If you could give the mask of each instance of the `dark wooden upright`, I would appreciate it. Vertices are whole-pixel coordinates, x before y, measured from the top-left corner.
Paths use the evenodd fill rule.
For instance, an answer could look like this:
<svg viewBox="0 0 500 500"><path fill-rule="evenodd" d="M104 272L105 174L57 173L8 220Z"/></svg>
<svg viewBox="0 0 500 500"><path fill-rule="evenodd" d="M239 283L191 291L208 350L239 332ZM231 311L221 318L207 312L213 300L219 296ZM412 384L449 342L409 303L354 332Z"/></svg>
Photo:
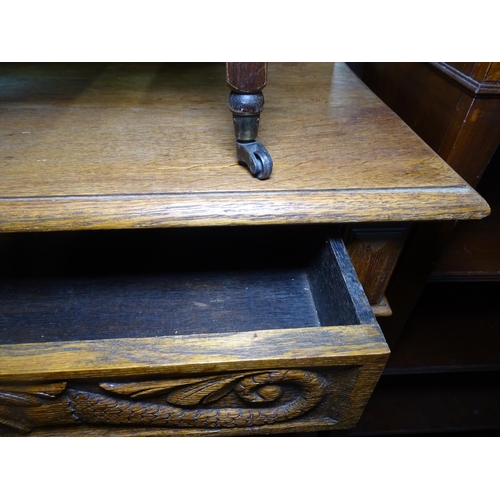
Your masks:
<svg viewBox="0 0 500 500"><path fill-rule="evenodd" d="M227 62L227 82L230 88L236 92L245 94L246 93L255 93L263 90L267 83L268 63L241 63Z"/></svg>

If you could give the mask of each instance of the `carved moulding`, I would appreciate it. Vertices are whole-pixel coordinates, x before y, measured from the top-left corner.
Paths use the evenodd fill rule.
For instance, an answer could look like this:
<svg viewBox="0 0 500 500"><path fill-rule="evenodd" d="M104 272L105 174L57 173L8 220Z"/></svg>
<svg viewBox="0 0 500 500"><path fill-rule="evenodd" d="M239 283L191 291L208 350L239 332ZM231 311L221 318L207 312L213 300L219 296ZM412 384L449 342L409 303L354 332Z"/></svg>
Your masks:
<svg viewBox="0 0 500 500"><path fill-rule="evenodd" d="M27 433L38 427L82 424L153 427L216 429L262 426L296 419L308 413L323 401L329 384L324 376L313 371L291 369L287 370L267 370L183 379L124 382L109 382L76 384L71 382L62 382L32 385L0 385L0 423L23 433ZM339 380L343 393L349 385L349 393L358 373L354 371L346 378L341 376Z"/></svg>

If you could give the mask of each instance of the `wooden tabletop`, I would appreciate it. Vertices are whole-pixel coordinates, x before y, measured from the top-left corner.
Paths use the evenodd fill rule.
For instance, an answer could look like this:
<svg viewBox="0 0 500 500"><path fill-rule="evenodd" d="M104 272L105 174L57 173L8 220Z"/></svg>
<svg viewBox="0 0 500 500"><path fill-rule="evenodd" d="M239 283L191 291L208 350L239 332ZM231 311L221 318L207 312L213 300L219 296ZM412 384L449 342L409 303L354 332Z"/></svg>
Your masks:
<svg viewBox="0 0 500 500"><path fill-rule="evenodd" d="M270 64L259 137L274 159L272 178L260 182L237 163L232 117L228 110L224 63L158 64L34 64L4 65L0 70L0 231L28 231L247 224L392 221L484 218L489 212L488 204L394 114L343 63Z"/></svg>

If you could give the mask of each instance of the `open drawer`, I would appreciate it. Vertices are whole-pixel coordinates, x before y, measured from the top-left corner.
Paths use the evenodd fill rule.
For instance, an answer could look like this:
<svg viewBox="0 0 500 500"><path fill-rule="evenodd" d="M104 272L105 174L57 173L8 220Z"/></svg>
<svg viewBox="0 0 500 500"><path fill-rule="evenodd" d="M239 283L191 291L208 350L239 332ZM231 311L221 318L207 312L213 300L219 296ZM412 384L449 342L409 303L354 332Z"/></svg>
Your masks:
<svg viewBox="0 0 500 500"><path fill-rule="evenodd" d="M5 435L242 435L299 432L349 428L356 424L388 359L389 351L340 238L326 234L326 227L258 227L3 234L0 239L5 267L0 284L0 434Z"/></svg>

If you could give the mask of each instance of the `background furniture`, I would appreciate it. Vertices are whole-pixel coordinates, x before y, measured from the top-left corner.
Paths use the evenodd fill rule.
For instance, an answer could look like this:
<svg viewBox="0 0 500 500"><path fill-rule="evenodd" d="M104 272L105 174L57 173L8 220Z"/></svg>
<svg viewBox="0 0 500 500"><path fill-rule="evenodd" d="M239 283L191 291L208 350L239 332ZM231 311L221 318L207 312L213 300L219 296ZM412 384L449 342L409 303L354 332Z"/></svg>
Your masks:
<svg viewBox="0 0 500 500"><path fill-rule="evenodd" d="M342 64L270 64L265 108L259 136L274 157L273 175L262 183L234 160L234 133L224 109L227 98L224 64L92 65L9 65L3 68L1 98L3 148L0 208L1 248L5 265L1 281L0 414L3 434L62 435L203 435L268 434L354 428L387 361L389 351L373 314L389 314L384 292L411 225L415 221L479 219L490 213L486 202Z"/></svg>
<svg viewBox="0 0 500 500"><path fill-rule="evenodd" d="M392 355L384 376L356 432L366 434L472 432L497 432L500 427L500 392L498 383L500 352L500 318L498 314L500 256L498 202L500 163L500 63L363 63L351 65L361 79L472 186L476 187L492 207L492 215L482 221L454 224L422 225L415 227L387 293L394 312L392 318L382 318L380 323L392 349Z"/></svg>

